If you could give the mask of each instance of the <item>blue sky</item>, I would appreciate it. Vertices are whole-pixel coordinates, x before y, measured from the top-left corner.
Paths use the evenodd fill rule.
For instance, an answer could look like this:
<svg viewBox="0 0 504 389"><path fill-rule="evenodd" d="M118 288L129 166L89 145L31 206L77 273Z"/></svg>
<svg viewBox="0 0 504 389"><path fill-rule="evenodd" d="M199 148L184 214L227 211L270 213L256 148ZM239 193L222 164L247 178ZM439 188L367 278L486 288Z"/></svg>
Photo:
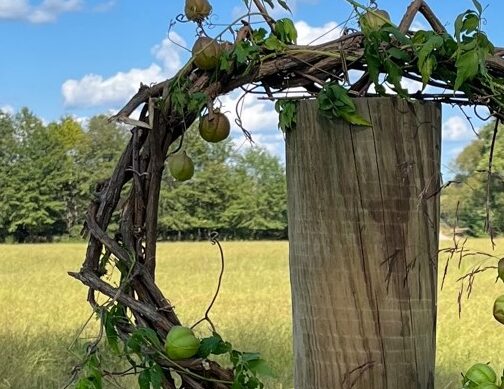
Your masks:
<svg viewBox="0 0 504 389"><path fill-rule="evenodd" d="M184 0L148 0L144 1L122 0L0 0L0 41L3 55L0 64L0 110L13 112L26 105L46 121L56 120L67 114L83 119L95 114L117 110L136 90L141 82L147 84L160 81L174 74L188 58L188 53L166 39L170 21L183 10ZM290 0L302 43L307 42L324 32L333 29L349 15L350 7L342 0ZM269 104L248 97L243 111L244 123L252 132L255 140L283 158L283 139L276 127L276 116ZM449 176L448 162L474 137L467 121L459 110L445 107L443 114L443 172ZM485 29L496 45L504 46L504 30L501 25L504 14L504 2L500 0L481 0L482 4L488 7L485 13L487 23ZM430 0L429 4L452 32L455 16L468 8L473 8L471 0L448 1ZM213 0L215 24L229 22L240 13L241 0ZM194 24L176 24L170 38L190 48L195 36ZM379 6L390 11L393 21L398 22L410 0L380 0ZM228 110L233 111L238 94L222 97L222 102ZM236 127L232 132L238 148L244 139ZM421 29L425 22L419 17L413 25ZM475 119L474 123L477 127L482 124Z"/></svg>

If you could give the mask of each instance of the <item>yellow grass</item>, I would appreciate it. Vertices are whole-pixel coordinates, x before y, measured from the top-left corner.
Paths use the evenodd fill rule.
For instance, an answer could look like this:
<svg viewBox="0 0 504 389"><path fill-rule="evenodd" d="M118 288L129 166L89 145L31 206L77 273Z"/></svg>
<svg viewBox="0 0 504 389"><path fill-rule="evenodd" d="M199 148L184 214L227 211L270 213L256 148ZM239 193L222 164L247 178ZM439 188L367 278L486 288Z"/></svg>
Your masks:
<svg viewBox="0 0 504 389"><path fill-rule="evenodd" d="M71 368L78 360L77 356L67 350L79 328L90 315L85 288L65 273L70 270L78 270L85 250L84 244L59 244L55 245L0 245L0 388L59 388L66 383ZM286 242L224 242L227 265L222 291L212 311L212 317L222 335L240 349L261 352L277 372L278 378L267 383L267 389L292 388L291 306ZM477 278L471 299L463 302L462 318L458 318L457 294L460 286L454 280L476 263L495 264L496 260L484 259L480 256L464 260L461 271L457 269L455 259L449 273L444 290L439 293L438 309L437 370L437 388L444 389L459 388L460 372L476 361L491 362L499 371L504 365L504 356L500 348L504 341L504 328L494 321L491 314L493 300L504 292L504 284L495 282L495 272L481 275ZM202 315L213 294L219 269L218 248L207 243L162 243L159 248L158 282L175 307L183 322L191 324ZM471 240L467 246L473 249L490 252L489 240ZM498 242L496 253L503 252L504 239ZM441 255L440 260L440 277L446 256ZM91 327L83 335L90 336L96 327ZM132 388L133 378L122 384Z"/></svg>

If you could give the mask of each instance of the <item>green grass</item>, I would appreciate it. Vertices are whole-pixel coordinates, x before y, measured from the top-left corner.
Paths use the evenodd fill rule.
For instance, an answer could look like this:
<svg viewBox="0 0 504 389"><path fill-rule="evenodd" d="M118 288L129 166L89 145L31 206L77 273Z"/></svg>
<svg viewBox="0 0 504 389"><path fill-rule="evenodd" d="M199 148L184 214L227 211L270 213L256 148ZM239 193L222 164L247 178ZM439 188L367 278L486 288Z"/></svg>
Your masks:
<svg viewBox="0 0 504 389"><path fill-rule="evenodd" d="M78 270L85 250L84 244L57 244L53 245L0 245L0 388L59 388L67 382L71 368L79 359L68 348L78 330L91 313L86 301L86 288L65 274L70 270ZM212 317L220 332L239 349L261 352L278 374L278 378L266 384L269 389L292 388L291 306L287 256L287 242L224 242L226 269L222 291L212 311ZM479 361L490 362L498 369L504 367L504 356L499 348L504 342L504 329L493 320L491 311L494 298L504 293L504 285L495 282L495 272L483 274L476 279L471 299L463 301L462 317L458 318L457 298L459 287L455 282L459 275L476 263L496 264L494 261L473 257L464 261L461 270L457 270L455 260L448 275L445 287L439 294L438 307L437 374L437 388L444 389L458 388L460 371ZM189 324L200 318L213 294L219 269L218 248L207 243L162 243L159 248L158 283L174 305L183 322ZM489 240L472 240L467 246L476 250L490 251ZM91 326L83 335L90 337L97 326ZM498 244L496 253L504 252L502 239ZM440 277L445 261L444 254L440 259ZM131 378L123 383L124 387L133 387Z"/></svg>

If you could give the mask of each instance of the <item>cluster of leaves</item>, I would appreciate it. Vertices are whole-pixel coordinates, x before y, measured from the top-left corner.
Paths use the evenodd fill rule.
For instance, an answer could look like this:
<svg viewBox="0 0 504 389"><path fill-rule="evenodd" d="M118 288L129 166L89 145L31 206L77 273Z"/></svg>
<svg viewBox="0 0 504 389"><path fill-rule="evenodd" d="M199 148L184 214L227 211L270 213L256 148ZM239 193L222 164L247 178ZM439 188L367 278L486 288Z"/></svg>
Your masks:
<svg viewBox="0 0 504 389"><path fill-rule="evenodd" d="M131 368L121 372L106 372L102 367L99 343L88 345L93 349L85 358L81 367L81 375L75 385L75 389L103 389L104 375L122 375L132 371L137 375L138 384L140 389L160 389L167 369L174 380L177 388L182 384L180 374L188 375L201 380L212 380L189 371L167 357L163 343L154 330L147 328L136 328L126 339L121 339L117 328L118 324L131 325L125 313L124 307L119 304L114 304L108 311L105 307L101 308L100 315L108 348L119 358L124 357L128 362ZM273 377L273 372L263 358L257 353L251 353L235 350L230 342L224 341L220 335L214 332L211 336L201 339L199 348L196 357L206 360L213 356L227 356L235 377L233 383L229 382L232 389L263 389L264 385L259 378L259 376ZM164 362L173 364L171 368L163 367Z"/></svg>
<svg viewBox="0 0 504 389"><path fill-rule="evenodd" d="M380 29L370 30L365 31L365 39L364 54L370 79L374 83L376 92L383 95L387 92L382 83L387 82L394 86L394 89L397 94L403 97L407 97L407 91L402 88L401 83L404 68L408 69L411 62L411 57L407 50L395 46L395 42L406 47L411 47L411 42L409 38L395 27L390 24L385 23ZM383 71L386 74L384 82L380 81L380 75Z"/></svg>
<svg viewBox="0 0 504 389"><path fill-rule="evenodd" d="M421 74L424 88L432 78L448 83L456 91L461 90L471 96L476 92L474 85L480 83L495 92L502 87L501 82L491 77L487 70L485 61L494 51L494 47L485 33L481 29L483 8L477 0L473 0L476 10L468 10L458 16L455 22L455 33L454 37L446 33L441 34L436 32L419 30L411 37L399 31L397 27L387 22L377 30L365 30L365 48L364 53L370 78L374 82L376 92L383 95L387 92L383 84L386 82L393 86L394 91L402 97L407 98L409 93L400 85L404 71ZM384 81L379 78L381 74L385 75ZM504 100L499 104L504 107Z"/></svg>
<svg viewBox="0 0 504 389"><path fill-rule="evenodd" d="M287 11L291 12L290 8L285 0L274 0L276 1L270 0L261 0L261 1L264 7L267 3L267 5L273 9L274 9L275 5L275 2L278 3L281 7ZM242 0L246 7L250 8L252 1L253 0Z"/></svg>
<svg viewBox="0 0 504 389"><path fill-rule="evenodd" d="M297 117L297 102L293 100L277 100L275 104L275 109L279 116L279 121L278 126L284 133L290 130L295 128Z"/></svg>
<svg viewBox="0 0 504 389"><path fill-rule="evenodd" d="M271 369L265 360L261 358L259 353L251 353L234 350L231 344L223 340L221 336L217 333L213 333L212 336L202 339L198 353L198 357L207 358L211 355L223 355L227 354L230 361L233 367L234 379L231 389L260 389L264 388L264 384L260 381L259 376L273 377L274 375Z"/></svg>
<svg viewBox="0 0 504 389"><path fill-rule="evenodd" d="M463 86L465 82L473 80L478 75L488 82L490 86L494 84L486 70L486 59L489 55L493 54L495 49L485 33L481 31L482 15L483 10L481 4L476 0L472 0L478 12L469 10L457 17L455 24L455 37L457 44L457 49L455 53L457 73L453 89L458 90Z"/></svg>
<svg viewBox="0 0 504 389"><path fill-rule="evenodd" d="M318 96L319 109L322 115L330 119L340 118L353 125L366 126L372 125L369 121L363 118L356 112L356 108L353 100L349 97L346 89L335 82L331 82L324 85L324 86Z"/></svg>
<svg viewBox="0 0 504 389"><path fill-rule="evenodd" d="M172 106L175 112L183 116L186 114L193 113L199 114L208 102L208 96L202 92L189 93L187 92L192 82L187 78L184 79L177 79L172 82L169 87L169 94ZM164 100L160 99L159 104L162 112L163 110Z"/></svg>
<svg viewBox="0 0 504 389"><path fill-rule="evenodd" d="M291 19L285 18L276 21L274 30L268 34L267 30L262 27L251 31L249 38L236 43L230 50L225 50L221 56L218 70L222 72L228 72L234 69L246 74L257 64L260 62L264 55L270 55L273 53L281 53L286 49L287 45L294 44L297 39L297 31Z"/></svg>

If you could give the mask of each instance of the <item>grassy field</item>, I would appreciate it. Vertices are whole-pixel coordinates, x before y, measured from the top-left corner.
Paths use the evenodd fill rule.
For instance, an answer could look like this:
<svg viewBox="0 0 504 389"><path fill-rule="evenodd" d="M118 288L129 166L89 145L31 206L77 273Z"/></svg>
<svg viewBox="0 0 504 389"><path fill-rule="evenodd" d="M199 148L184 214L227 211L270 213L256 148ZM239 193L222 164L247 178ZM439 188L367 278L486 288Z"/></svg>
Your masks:
<svg viewBox="0 0 504 389"><path fill-rule="evenodd" d="M53 245L0 245L0 388L30 389L35 388L59 388L66 383L72 366L78 359L76 352L67 350L78 330L89 316L90 310L86 302L86 289L65 273L70 270L78 270L85 250L84 244L57 244ZM224 246L227 264L222 292L212 312L212 316L220 332L239 349L261 352L277 373L278 378L266 384L269 389L292 388L291 306L287 256L288 247L286 242L225 242ZM504 343L504 328L494 321L491 314L493 300L504 291L502 283L494 283L495 273L482 274L475 282L472 296L467 302L464 298L462 315L459 320L457 300L459 285L455 282L458 276L475 264L484 263L492 266L496 260L486 260L481 257L471 257L463 262L461 270L456 269L456 260L450 270L445 287L439 294L438 309L437 370L437 389L457 389L461 371L476 361L492 362L494 367L504 368L504 355L499 347ZM217 248L207 243L164 243L159 246L159 261L158 282L174 305L183 322L192 323L201 316L213 294L219 267ZM468 243L467 248L490 252L489 240L473 240ZM496 255L504 253L504 239L497 244ZM446 255L440 256L440 275L444 266ZM91 326L83 335L91 336L96 327ZM134 387L130 381L121 383L126 388Z"/></svg>

